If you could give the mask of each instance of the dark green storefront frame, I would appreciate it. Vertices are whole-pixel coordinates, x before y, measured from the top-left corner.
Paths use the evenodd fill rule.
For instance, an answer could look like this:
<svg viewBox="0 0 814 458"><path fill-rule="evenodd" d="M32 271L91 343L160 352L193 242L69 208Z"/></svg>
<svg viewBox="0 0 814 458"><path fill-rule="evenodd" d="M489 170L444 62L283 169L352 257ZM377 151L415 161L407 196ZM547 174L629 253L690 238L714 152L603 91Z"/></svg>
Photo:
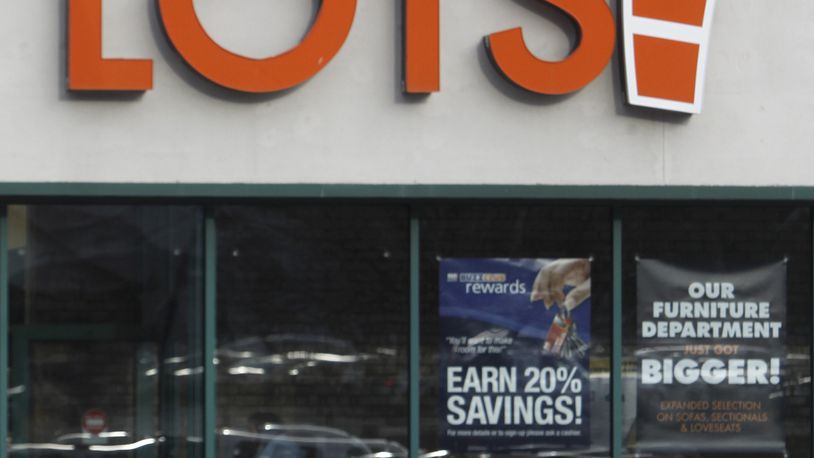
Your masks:
<svg viewBox="0 0 814 458"><path fill-rule="evenodd" d="M132 184L110 183L0 183L0 262L0 458L7 458L8 404L8 242L7 205L16 203L67 202L109 203L123 201L197 204L205 207L204 236L204 403L204 458L215 458L216 384L213 361L216 342L216 227L210 204L239 200L243 202L269 200L319 200L324 199L394 201L408 205L425 201L449 200L530 201L603 202L615 208L629 203L664 202L763 202L786 203L795 202L814 207L814 187L606 186L490 185L390 185L318 184ZM612 352L611 390L612 422L611 452L614 458L622 457L622 341L622 221L619 213L614 211L612 226L613 279ZM418 458L419 432L419 277L419 219L413 214L410 220L410 351L409 363L410 397L409 440L410 458ZM814 247L814 228L811 235Z"/></svg>
<svg viewBox="0 0 814 458"><path fill-rule="evenodd" d="M541 185L388 185L372 184L368 185L346 184L163 184L83 183L0 183L0 197L9 199L30 198L145 198L167 199L302 198L433 199L546 199L569 200L704 200L777 201L814 201L814 186L788 187L646 186L605 186L581 185L563 186Z"/></svg>

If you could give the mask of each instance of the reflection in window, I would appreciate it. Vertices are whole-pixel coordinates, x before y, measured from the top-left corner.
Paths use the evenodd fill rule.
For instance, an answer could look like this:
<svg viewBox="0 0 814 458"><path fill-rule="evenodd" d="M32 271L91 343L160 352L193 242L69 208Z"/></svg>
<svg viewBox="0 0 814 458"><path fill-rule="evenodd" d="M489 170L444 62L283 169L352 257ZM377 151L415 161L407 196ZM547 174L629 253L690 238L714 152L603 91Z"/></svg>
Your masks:
<svg viewBox="0 0 814 458"><path fill-rule="evenodd" d="M47 206L11 206L9 212L9 244L12 360L10 402L11 457L80 457L88 453L125 458L151 458L163 455L190 458L201 456L201 362L200 358L201 268L201 212L195 208L138 206Z"/></svg>
<svg viewBox="0 0 814 458"><path fill-rule="evenodd" d="M220 458L344 458L385 453L389 456L405 456L408 393L407 384L408 303L408 218L404 208L356 206L283 206L275 207L220 207L216 214L218 238L218 304L217 377L219 452Z"/></svg>

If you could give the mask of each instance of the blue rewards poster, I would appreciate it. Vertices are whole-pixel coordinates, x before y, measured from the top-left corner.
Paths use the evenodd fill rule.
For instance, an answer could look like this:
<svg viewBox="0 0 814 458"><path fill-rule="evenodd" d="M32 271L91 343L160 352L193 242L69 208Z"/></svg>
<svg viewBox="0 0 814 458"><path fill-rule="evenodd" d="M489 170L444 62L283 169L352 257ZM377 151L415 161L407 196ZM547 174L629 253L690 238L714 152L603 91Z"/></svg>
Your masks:
<svg viewBox="0 0 814 458"><path fill-rule="evenodd" d="M448 451L462 453L527 452L587 448L590 444L590 394L589 361L591 306L591 261L583 258L551 259L447 258L441 260L439 281L441 334L440 387L441 443Z"/></svg>

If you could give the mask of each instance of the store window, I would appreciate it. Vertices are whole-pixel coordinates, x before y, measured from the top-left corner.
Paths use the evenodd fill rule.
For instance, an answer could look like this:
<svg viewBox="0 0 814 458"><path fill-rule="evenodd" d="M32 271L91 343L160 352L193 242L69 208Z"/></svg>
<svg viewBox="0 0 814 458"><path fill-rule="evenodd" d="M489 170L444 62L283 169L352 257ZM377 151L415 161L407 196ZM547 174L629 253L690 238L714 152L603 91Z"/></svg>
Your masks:
<svg viewBox="0 0 814 458"><path fill-rule="evenodd" d="M624 366L624 421L622 427L625 447L632 453L659 456L776 456L810 456L811 238L810 213L807 208L776 206L698 206L669 205L628 208L623 212L624 242Z"/></svg>
<svg viewBox="0 0 814 458"><path fill-rule="evenodd" d="M9 207L9 240L11 341L10 400L10 453L12 457L101 456L143 458L166 456L192 458L201 456L201 290L202 213L198 208L162 206L27 205Z"/></svg>
<svg viewBox="0 0 814 458"><path fill-rule="evenodd" d="M259 457L338 458L386 456L406 456L408 405L407 369L409 324L409 221L407 208L396 206L301 205L260 207L226 206L216 208L218 259L217 389L218 456L222 458L252 458Z"/></svg>
<svg viewBox="0 0 814 458"><path fill-rule="evenodd" d="M611 206L597 204L513 202L330 203L299 202L270 205L214 205L215 263L217 315L213 335L204 336L204 213L200 207L143 205L18 205L8 207L9 317L9 392L9 453L14 458L113 456L120 458L203 458L205 434L216 434L214 453L221 458L407 458L411 401L419 406L419 453L422 458L509 456L611 456L611 432L622 438L623 455L660 457L811 456L811 368L812 229L810 208L790 205L695 203ZM612 335L613 221L622 222L622 334ZM411 242L419 242L419 332L410 328ZM204 404L204 342L215 342L215 405ZM419 338L419 373L408 374L410 335ZM624 347L620 373L614 372L611 355L614 339ZM622 403L611 403L611 379L621 374ZM205 433L201 424L213 414L217 429ZM409 377L418 381L419 397L410 399ZM418 239L411 240L411 217L419 221ZM622 423L613 423L614 408L621 410Z"/></svg>
<svg viewBox="0 0 814 458"><path fill-rule="evenodd" d="M430 456L487 456L609 453L611 407L609 393L611 302L611 209L599 206L509 205L503 203L491 205L435 205L421 208L421 452Z"/></svg>

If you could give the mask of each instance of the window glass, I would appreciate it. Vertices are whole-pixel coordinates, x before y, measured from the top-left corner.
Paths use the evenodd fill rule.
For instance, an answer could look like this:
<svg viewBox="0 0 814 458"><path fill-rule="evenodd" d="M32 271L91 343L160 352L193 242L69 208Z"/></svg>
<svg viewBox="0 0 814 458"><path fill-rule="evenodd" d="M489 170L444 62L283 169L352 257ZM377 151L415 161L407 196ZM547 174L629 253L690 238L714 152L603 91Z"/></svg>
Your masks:
<svg viewBox="0 0 814 458"><path fill-rule="evenodd" d="M11 318L10 425L11 457L104 456L150 458L164 453L180 457L201 457L201 321L201 211L190 207L139 206L75 206L35 205L9 207L10 314Z"/></svg>
<svg viewBox="0 0 814 458"><path fill-rule="evenodd" d="M624 421L622 426L625 447L632 453L660 456L787 456L810 456L811 239L810 213L807 208L759 205L675 205L626 208L623 216L624 285Z"/></svg>
<svg viewBox="0 0 814 458"><path fill-rule="evenodd" d="M128 458L154 458L163 453L181 458L202 456L202 212L193 206L31 205L9 207L9 443L12 458L100 455ZM409 278L409 212L403 205L336 205L217 206L217 454L225 458L269 458L276 454L299 458L406 457L408 408ZM420 448L424 458L552 454L607 456L610 442L611 256L611 208L604 206L486 202L478 204L427 204L416 207L420 222ZM659 457L810 456L811 234L810 209L779 205L671 204L623 207L623 444L627 454Z"/></svg>
<svg viewBox="0 0 814 458"><path fill-rule="evenodd" d="M609 380L610 354L611 211L606 207L589 206L523 205L498 202L480 205L432 205L421 209L421 450L429 456L476 456L535 455L561 451L567 454L608 453L610 424ZM589 293L567 306L571 292L578 292L580 285L589 286ZM537 290L543 273L549 272L549 290ZM552 297L537 297L540 292L552 293Z"/></svg>
<svg viewBox="0 0 814 458"><path fill-rule="evenodd" d="M408 406L407 370L409 315L409 221L404 207L326 205L259 207L218 207L216 214L218 241L218 300L217 359L218 455L223 458L246 458L280 456L311 458L334 458L406 455Z"/></svg>

